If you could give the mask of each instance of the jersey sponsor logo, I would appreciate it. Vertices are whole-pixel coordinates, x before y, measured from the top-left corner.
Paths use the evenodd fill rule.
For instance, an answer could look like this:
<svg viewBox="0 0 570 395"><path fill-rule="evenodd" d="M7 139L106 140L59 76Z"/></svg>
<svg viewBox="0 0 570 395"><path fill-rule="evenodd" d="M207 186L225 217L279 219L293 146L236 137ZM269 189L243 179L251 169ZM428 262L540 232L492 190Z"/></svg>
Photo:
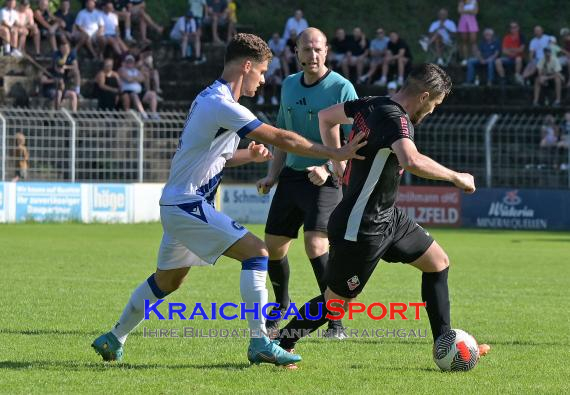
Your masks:
<svg viewBox="0 0 570 395"><path fill-rule="evenodd" d="M347 280L347 284L350 291L352 291L356 289L360 284L360 281L357 275L354 276Z"/></svg>
<svg viewBox="0 0 570 395"><path fill-rule="evenodd" d="M190 215L203 221L204 222L208 223L202 207L202 202L200 201L198 202L194 202L182 204L178 205L178 207Z"/></svg>
<svg viewBox="0 0 570 395"><path fill-rule="evenodd" d="M305 97L302 98L296 102L296 104L301 105L307 105L307 102Z"/></svg>
<svg viewBox="0 0 570 395"><path fill-rule="evenodd" d="M358 130L360 132L364 132L367 138L370 132L370 129L367 124L365 120L363 115L361 113L357 113L355 116L353 124ZM351 140L355 133L356 134L354 129L353 128L353 133L351 133Z"/></svg>
<svg viewBox="0 0 570 395"><path fill-rule="evenodd" d="M408 122L405 116L401 116L400 119L401 126L401 130L402 134L407 135L405 136L410 136L409 125L408 127Z"/></svg>

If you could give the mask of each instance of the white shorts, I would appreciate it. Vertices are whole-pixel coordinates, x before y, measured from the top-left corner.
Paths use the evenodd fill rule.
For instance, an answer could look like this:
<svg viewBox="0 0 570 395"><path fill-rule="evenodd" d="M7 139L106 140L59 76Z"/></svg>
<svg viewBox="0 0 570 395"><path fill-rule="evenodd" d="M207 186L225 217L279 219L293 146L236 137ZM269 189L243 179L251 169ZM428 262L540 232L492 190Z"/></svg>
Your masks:
<svg viewBox="0 0 570 395"><path fill-rule="evenodd" d="M168 270L186 267L214 264L223 253L236 242L248 233L247 229L226 215L216 210L203 199L192 202L178 205L160 207L161 222L164 232L158 255L157 268L161 270Z"/></svg>

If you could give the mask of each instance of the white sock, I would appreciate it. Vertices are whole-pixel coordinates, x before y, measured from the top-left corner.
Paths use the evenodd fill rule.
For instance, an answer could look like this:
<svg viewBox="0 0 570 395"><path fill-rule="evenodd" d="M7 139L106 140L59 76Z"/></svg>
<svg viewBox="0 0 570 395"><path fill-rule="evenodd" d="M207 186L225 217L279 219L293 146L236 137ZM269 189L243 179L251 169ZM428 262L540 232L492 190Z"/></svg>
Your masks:
<svg viewBox="0 0 570 395"><path fill-rule="evenodd" d="M131 31L131 29L130 28L126 28L125 31L125 38L127 39L132 38Z"/></svg>
<svg viewBox="0 0 570 395"><path fill-rule="evenodd" d="M254 313L246 313L249 328L252 333L252 338L266 334L265 319L262 314L262 307L268 303L268 292L266 288L266 281L268 257L251 258L242 262L242 269L240 275L240 290L242 299L246 304L246 309L253 309L256 302L258 309L258 318L256 319Z"/></svg>
<svg viewBox="0 0 570 395"><path fill-rule="evenodd" d="M9 44L5 44L4 46L5 54L9 54L11 51L11 45Z"/></svg>
<svg viewBox="0 0 570 395"><path fill-rule="evenodd" d="M145 300L149 300L150 305L151 304L155 303L159 298L153 291L149 283L150 280L156 286L153 275L137 287L133 293L122 314L114 328L111 331L123 345L127 338L128 334L136 328L144 318L144 312ZM161 299L167 295L161 294Z"/></svg>

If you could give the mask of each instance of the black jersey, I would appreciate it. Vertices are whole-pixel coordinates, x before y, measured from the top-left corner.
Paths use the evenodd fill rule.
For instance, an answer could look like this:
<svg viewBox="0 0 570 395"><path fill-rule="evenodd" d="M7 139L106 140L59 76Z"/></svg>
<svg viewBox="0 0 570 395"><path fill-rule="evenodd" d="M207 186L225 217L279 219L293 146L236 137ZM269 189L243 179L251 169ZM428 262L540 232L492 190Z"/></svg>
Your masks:
<svg viewBox="0 0 570 395"><path fill-rule="evenodd" d="M350 138L361 132L365 132L368 143L357 152L367 158L363 160L350 160L346 168L343 181L343 198L332 214L328 226L329 238L356 241L381 235L389 225L393 217L394 206L403 169L400 166L396 155L391 149L392 144L402 138L409 138L413 140L414 128L405 110L397 103L386 97L367 97L347 102L344 107L346 115L354 120Z"/></svg>

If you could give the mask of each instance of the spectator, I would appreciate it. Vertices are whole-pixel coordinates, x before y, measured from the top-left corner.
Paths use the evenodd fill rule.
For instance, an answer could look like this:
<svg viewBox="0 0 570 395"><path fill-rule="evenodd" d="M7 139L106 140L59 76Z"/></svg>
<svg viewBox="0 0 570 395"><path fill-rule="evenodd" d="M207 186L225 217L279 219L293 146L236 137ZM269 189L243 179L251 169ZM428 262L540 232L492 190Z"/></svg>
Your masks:
<svg viewBox="0 0 570 395"><path fill-rule="evenodd" d="M560 140L557 147L565 149L569 149L570 145L570 111L567 111L564 115L564 119L561 125L560 130ZM566 169L568 169L568 164L566 164Z"/></svg>
<svg viewBox="0 0 570 395"><path fill-rule="evenodd" d="M229 0L227 11L228 15L227 40L228 44L232 38L237 32L236 27L238 22L237 15L237 3L233 0Z"/></svg>
<svg viewBox="0 0 570 395"><path fill-rule="evenodd" d="M75 21L76 16L71 10L70 0L62 0L58 9L53 16L58 19L61 28L59 31L60 35L63 35L67 41L71 42L72 38L73 28Z"/></svg>
<svg viewBox="0 0 570 395"><path fill-rule="evenodd" d="M476 16L479 11L478 0L460 0L458 6L458 12L460 15L458 31L461 35L462 40L461 45L461 55L463 59L462 63L465 67L468 58L474 55L477 48L477 33L479 30Z"/></svg>
<svg viewBox="0 0 570 395"><path fill-rule="evenodd" d="M144 119L148 119L149 117L143 106L143 102L149 105L153 118L156 117L157 103L157 97L156 92L152 91L143 92L142 84L145 82L145 77L141 71L136 66L134 56L129 54L125 57L122 65L118 72L120 79L120 83L123 109L126 111L130 110L132 104L136 108Z"/></svg>
<svg viewBox="0 0 570 395"><path fill-rule="evenodd" d="M34 12L34 16L37 23L39 27L40 31L42 37L48 37L48 38L52 52L57 50L56 36L61 35L60 31L62 26L61 21L56 18L51 12L49 8L49 0L39 0L38 4L38 8Z"/></svg>
<svg viewBox="0 0 570 395"><path fill-rule="evenodd" d="M143 74L145 78L143 87L145 91L151 91L156 92L157 96L157 101L162 101L159 95L163 93L160 87L160 78L158 70L154 66L154 60L151 47L148 47L142 51L141 51L139 59L137 63L137 67Z"/></svg>
<svg viewBox="0 0 570 395"><path fill-rule="evenodd" d="M17 132L15 135L16 147L14 151L15 163L15 176L11 182L24 181L28 179L29 157L29 152L26 146L26 140L25 136L23 132Z"/></svg>
<svg viewBox="0 0 570 395"><path fill-rule="evenodd" d="M20 27L18 23L18 13L16 10L16 0L5 0L5 7L0 10L0 37L4 42L4 51L5 55L9 54L14 57L21 57L23 56L22 52L18 49L20 40L25 40L25 34L26 32L25 28Z"/></svg>
<svg viewBox="0 0 570 395"><path fill-rule="evenodd" d="M198 43L201 47L202 27L204 20L205 16L207 13L207 4L206 0L189 0L189 11L192 12L196 26L196 31ZM197 54L201 55L201 50L194 48ZM202 58L201 56L197 56L197 58ZM205 61L205 58L202 59Z"/></svg>
<svg viewBox="0 0 570 395"><path fill-rule="evenodd" d="M268 41L268 45L272 52L274 57L276 57L280 62L280 66L283 77L289 75L289 60L286 55L286 48L287 48L285 40L281 38L278 32L274 32L271 39Z"/></svg>
<svg viewBox="0 0 570 395"><path fill-rule="evenodd" d="M104 24L103 37L103 46L101 49L101 55L103 55L106 46L110 46L114 51L119 56L127 52L128 48L121 38L119 27L119 17L114 11L114 6L112 0L107 0L103 7L103 10L101 14Z"/></svg>
<svg viewBox="0 0 570 395"><path fill-rule="evenodd" d="M537 107L542 87L548 86L552 82L554 82L555 90L555 100L553 104L556 108L560 106L561 96L561 90L563 79L563 77L561 73L562 69L557 57L552 55L552 51L549 47L543 48L543 56L537 64L538 76L535 80L534 87L534 96L533 105Z"/></svg>
<svg viewBox="0 0 570 395"><path fill-rule="evenodd" d="M370 67L368 72L360 78L359 83L365 83L371 81L373 77L382 66L387 51L387 47L389 40L385 35L385 30L379 27L376 31L376 36L370 43L369 51L370 57Z"/></svg>
<svg viewBox="0 0 570 395"><path fill-rule="evenodd" d="M115 11L118 16L119 20L124 22L124 38L126 42L131 43L135 41L132 35L132 18L130 10L130 4L129 0L114 0L113 4Z"/></svg>
<svg viewBox="0 0 570 395"><path fill-rule="evenodd" d="M288 63L288 70L289 74L295 72L295 73L299 71L299 65L297 61L296 53L295 52L296 48L297 32L293 28L290 32L289 37L286 41L285 53L285 57ZM285 78L288 75L284 75Z"/></svg>
<svg viewBox="0 0 570 395"><path fill-rule="evenodd" d="M520 28L517 22L512 21L509 26L510 31L504 36L501 47L502 47L502 57L495 61L496 70L501 82L504 83L505 73L505 67L514 67L515 77L515 81L519 84L524 84L524 80L521 74L523 63L523 58L525 47L525 41L524 37L520 32Z"/></svg>
<svg viewBox="0 0 570 395"><path fill-rule="evenodd" d="M179 18L175 24L170 34L170 38L174 41L180 44L181 54L181 58L191 58L192 54L192 47L188 44L192 43L195 51L195 57L197 60L201 58L200 51L201 49L199 36L197 32L197 25L193 15L192 11L188 11L186 15Z"/></svg>
<svg viewBox="0 0 570 395"><path fill-rule="evenodd" d="M267 90L271 91L270 92L271 98L271 104L275 106L279 105L278 95L278 91L282 84L282 71L281 64L278 57L274 56L269 64L268 69L265 74L265 84L259 88L258 95L257 105L263 105L265 102L265 95Z"/></svg>
<svg viewBox="0 0 570 395"><path fill-rule="evenodd" d="M35 52L35 56L38 57L41 55L41 48L40 44L41 36L38 28L36 24L34 19L34 15L33 11L30 6L30 0L22 0L18 8L18 26L24 30L23 35L24 39L19 43L19 49L21 52L25 51L26 37L30 35L33 39Z"/></svg>
<svg viewBox="0 0 570 395"><path fill-rule="evenodd" d="M212 39L214 44L221 44L224 42L219 38L218 25L224 25L228 23L228 4L226 0L207 0L208 10L207 23L211 24L212 30Z"/></svg>
<svg viewBox="0 0 570 395"><path fill-rule="evenodd" d="M102 53L100 56L95 49L94 44L98 44L100 49L104 47L105 42L103 34L104 32L104 23L102 15L99 11L95 9L95 0L86 0L86 8L85 8L79 12L75 20L73 37L77 42L75 49L78 52L85 45L93 57L96 58L102 59Z"/></svg>
<svg viewBox="0 0 570 395"><path fill-rule="evenodd" d="M95 79L96 83L96 94L98 102L98 109L103 110L113 110L117 109L118 105L120 90L120 79L118 73L112 69L114 63L112 58L106 58L103 65L103 69L98 72Z"/></svg>
<svg viewBox="0 0 570 395"><path fill-rule="evenodd" d="M550 45L551 40L550 36L544 34L543 28L538 25L534 27L534 38L530 41L529 48L529 62L523 72L522 76L524 80L531 77L536 73L537 69L537 65L540 60L544 57L544 49Z"/></svg>
<svg viewBox="0 0 570 395"><path fill-rule="evenodd" d="M66 41L62 40L59 45L59 49L54 53L53 60L55 66L57 70L61 70L63 72L65 81L74 81L74 91L79 98L80 93L81 77L77 57L77 52L71 49L70 44Z"/></svg>
<svg viewBox="0 0 570 395"><path fill-rule="evenodd" d="M476 69L477 67L486 66L487 70L487 85L491 86L494 80L495 62L500 53L500 45L494 34L494 30L488 28L483 31L483 38L479 45L477 56L468 60L467 69L467 77L466 82L470 84L474 83Z"/></svg>
<svg viewBox="0 0 570 395"><path fill-rule="evenodd" d="M411 52L406 42L400 38L397 32L390 32L390 41L387 47L388 51L383 63L382 76L377 85L385 86L387 82L387 78L390 66L396 64L398 77L397 84L401 87L403 84L406 67L411 64L412 60Z"/></svg>
<svg viewBox="0 0 570 395"><path fill-rule="evenodd" d="M295 30L296 33L299 34L308 27L308 22L303 16L303 11L299 9L295 11L294 16L290 17L286 22L284 30L283 37L286 41L290 38L290 34L291 30Z"/></svg>
<svg viewBox="0 0 570 395"><path fill-rule="evenodd" d="M73 112L77 111L78 103L78 99L77 95L74 91L66 89L66 83L64 70L60 67L54 66L47 70L41 75L40 82L41 83L43 96L53 101L53 109L59 110L64 99L69 99L70 101L71 108Z"/></svg>
<svg viewBox="0 0 570 395"><path fill-rule="evenodd" d="M335 32L335 37L330 41L329 61L333 68L337 68L343 64L346 55L350 48L350 44L345 32L345 30L341 28L337 28Z"/></svg>
<svg viewBox="0 0 570 395"><path fill-rule="evenodd" d="M427 41L420 41L420 43L425 50L430 52L438 65L445 66L449 63L455 50L455 45L454 38L457 31L456 23L448 18L448 13L447 9L443 8L438 13L438 19L431 24L428 31L430 35Z"/></svg>
<svg viewBox="0 0 570 395"><path fill-rule="evenodd" d="M570 88L570 28L562 28L560 32L561 39L560 52L558 55L559 61L562 67L567 66L567 83L566 88Z"/></svg>
<svg viewBox="0 0 570 395"><path fill-rule="evenodd" d="M350 80L350 67L356 67L356 74L357 81L361 79L364 68L368 61L368 51L369 43L359 26L353 29L353 34L348 37L348 50L341 64L343 76Z"/></svg>
<svg viewBox="0 0 570 395"><path fill-rule="evenodd" d="M142 44L148 44L152 42L147 38L147 31L149 26L160 35L163 35L164 28L153 20L150 15L146 11L146 5L144 0L129 0L128 9L131 15L131 20L138 20Z"/></svg>
<svg viewBox="0 0 570 395"><path fill-rule="evenodd" d="M557 146L559 138L560 132L558 125L557 126L553 116L549 114L550 115L546 115L544 124L541 128L541 137L540 146L541 148L552 147Z"/></svg>
<svg viewBox="0 0 570 395"><path fill-rule="evenodd" d="M390 81L387 85L387 95L391 97L392 96L398 92L398 86L397 82L393 81Z"/></svg>

